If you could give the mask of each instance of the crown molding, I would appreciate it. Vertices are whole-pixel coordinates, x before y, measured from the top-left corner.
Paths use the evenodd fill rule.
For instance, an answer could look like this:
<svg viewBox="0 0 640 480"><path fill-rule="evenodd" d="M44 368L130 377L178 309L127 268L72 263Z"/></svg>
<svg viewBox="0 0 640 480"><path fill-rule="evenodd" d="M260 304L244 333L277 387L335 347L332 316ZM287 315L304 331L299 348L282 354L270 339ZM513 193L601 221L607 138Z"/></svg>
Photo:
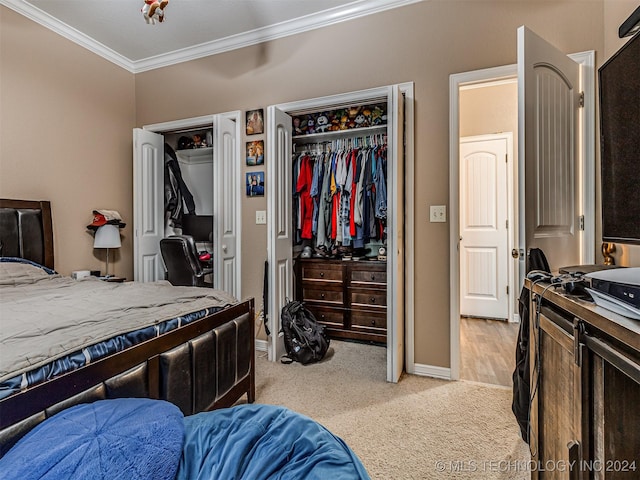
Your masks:
<svg viewBox="0 0 640 480"><path fill-rule="evenodd" d="M190 47L135 61L121 55L99 42L58 20L34 6L18 0L0 0L0 3L113 63L133 73L139 73L245 47L328 26L411 4L422 2L427 0L363 0L302 17Z"/></svg>
<svg viewBox="0 0 640 480"><path fill-rule="evenodd" d="M31 5L18 0L0 0L0 4L5 6L43 26L115 64L133 73L134 73L134 63L130 60L92 38L70 26L62 22L45 12Z"/></svg>
<svg viewBox="0 0 640 480"><path fill-rule="evenodd" d="M253 45L305 32L407 5L421 2L426 0L363 0L359 3L337 7L313 14L235 35L168 53L133 62L134 73L139 73L145 71L172 65Z"/></svg>

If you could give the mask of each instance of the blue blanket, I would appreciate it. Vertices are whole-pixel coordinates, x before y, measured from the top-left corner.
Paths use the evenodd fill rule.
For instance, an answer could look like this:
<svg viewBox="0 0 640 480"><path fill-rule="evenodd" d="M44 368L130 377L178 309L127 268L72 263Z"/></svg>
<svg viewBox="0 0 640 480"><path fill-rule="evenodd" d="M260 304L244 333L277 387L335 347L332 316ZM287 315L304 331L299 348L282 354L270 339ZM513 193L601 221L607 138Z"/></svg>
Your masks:
<svg viewBox="0 0 640 480"><path fill-rule="evenodd" d="M206 479L245 480L277 479L305 480L370 479L358 458L344 442L321 425L309 418L282 407L267 405L243 405L185 417L185 442L176 480L202 480Z"/></svg>

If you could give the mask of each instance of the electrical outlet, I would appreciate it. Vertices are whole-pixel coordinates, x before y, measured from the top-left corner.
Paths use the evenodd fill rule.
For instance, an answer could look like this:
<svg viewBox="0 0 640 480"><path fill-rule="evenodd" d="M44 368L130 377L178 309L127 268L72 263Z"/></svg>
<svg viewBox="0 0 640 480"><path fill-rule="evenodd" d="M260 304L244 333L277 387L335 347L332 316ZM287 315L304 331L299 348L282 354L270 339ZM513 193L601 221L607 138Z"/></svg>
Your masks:
<svg viewBox="0 0 640 480"><path fill-rule="evenodd" d="M266 211L262 210L258 211L256 211L256 224L265 224L267 223L266 218Z"/></svg>
<svg viewBox="0 0 640 480"><path fill-rule="evenodd" d="M446 205L441 205L439 206L430 206L430 222L446 222Z"/></svg>

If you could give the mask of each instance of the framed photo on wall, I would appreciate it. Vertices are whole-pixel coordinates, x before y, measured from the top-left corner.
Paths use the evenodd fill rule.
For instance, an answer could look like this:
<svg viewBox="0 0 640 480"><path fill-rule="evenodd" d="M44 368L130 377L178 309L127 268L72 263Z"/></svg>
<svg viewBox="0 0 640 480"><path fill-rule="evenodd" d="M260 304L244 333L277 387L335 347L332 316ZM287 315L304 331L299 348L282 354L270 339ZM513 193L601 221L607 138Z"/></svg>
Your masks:
<svg viewBox="0 0 640 480"><path fill-rule="evenodd" d="M264 196L264 171L259 171L257 172L246 172L246 195L249 197L255 197Z"/></svg>
<svg viewBox="0 0 640 480"><path fill-rule="evenodd" d="M246 142L246 166L264 165L264 140L258 140L256 141Z"/></svg>
<svg viewBox="0 0 640 480"><path fill-rule="evenodd" d="M249 135L260 134L264 133L264 118L263 109L256 109L254 110L248 110L246 113L246 134Z"/></svg>

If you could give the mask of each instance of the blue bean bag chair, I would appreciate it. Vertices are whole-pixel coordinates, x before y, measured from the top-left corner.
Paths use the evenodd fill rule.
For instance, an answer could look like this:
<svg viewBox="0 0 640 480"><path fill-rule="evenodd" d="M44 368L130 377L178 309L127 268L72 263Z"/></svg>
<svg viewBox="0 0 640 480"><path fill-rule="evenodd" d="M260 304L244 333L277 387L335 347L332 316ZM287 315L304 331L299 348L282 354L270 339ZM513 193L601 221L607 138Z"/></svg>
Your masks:
<svg viewBox="0 0 640 480"><path fill-rule="evenodd" d="M132 398L97 401L93 403L76 405L57 414L41 423L28 433L0 459L0 476L5 480L56 480L87 479L172 480L175 476L181 455L184 435L183 415L175 405L164 401Z"/></svg>
<svg viewBox="0 0 640 480"><path fill-rule="evenodd" d="M283 407L254 404L207 412L185 417L185 442L176 480L243 479L250 480L273 479L307 480L370 479L358 458L341 439L313 420Z"/></svg>
<svg viewBox="0 0 640 480"><path fill-rule="evenodd" d="M77 479L178 480L221 479L228 480L253 479L309 480L370 479L360 461L347 445L317 422L283 407L267 405L243 405L185 417L176 406L164 401L144 399L115 399L74 406L42 422L20 440L0 461L0 471L4 480L73 480Z"/></svg>

